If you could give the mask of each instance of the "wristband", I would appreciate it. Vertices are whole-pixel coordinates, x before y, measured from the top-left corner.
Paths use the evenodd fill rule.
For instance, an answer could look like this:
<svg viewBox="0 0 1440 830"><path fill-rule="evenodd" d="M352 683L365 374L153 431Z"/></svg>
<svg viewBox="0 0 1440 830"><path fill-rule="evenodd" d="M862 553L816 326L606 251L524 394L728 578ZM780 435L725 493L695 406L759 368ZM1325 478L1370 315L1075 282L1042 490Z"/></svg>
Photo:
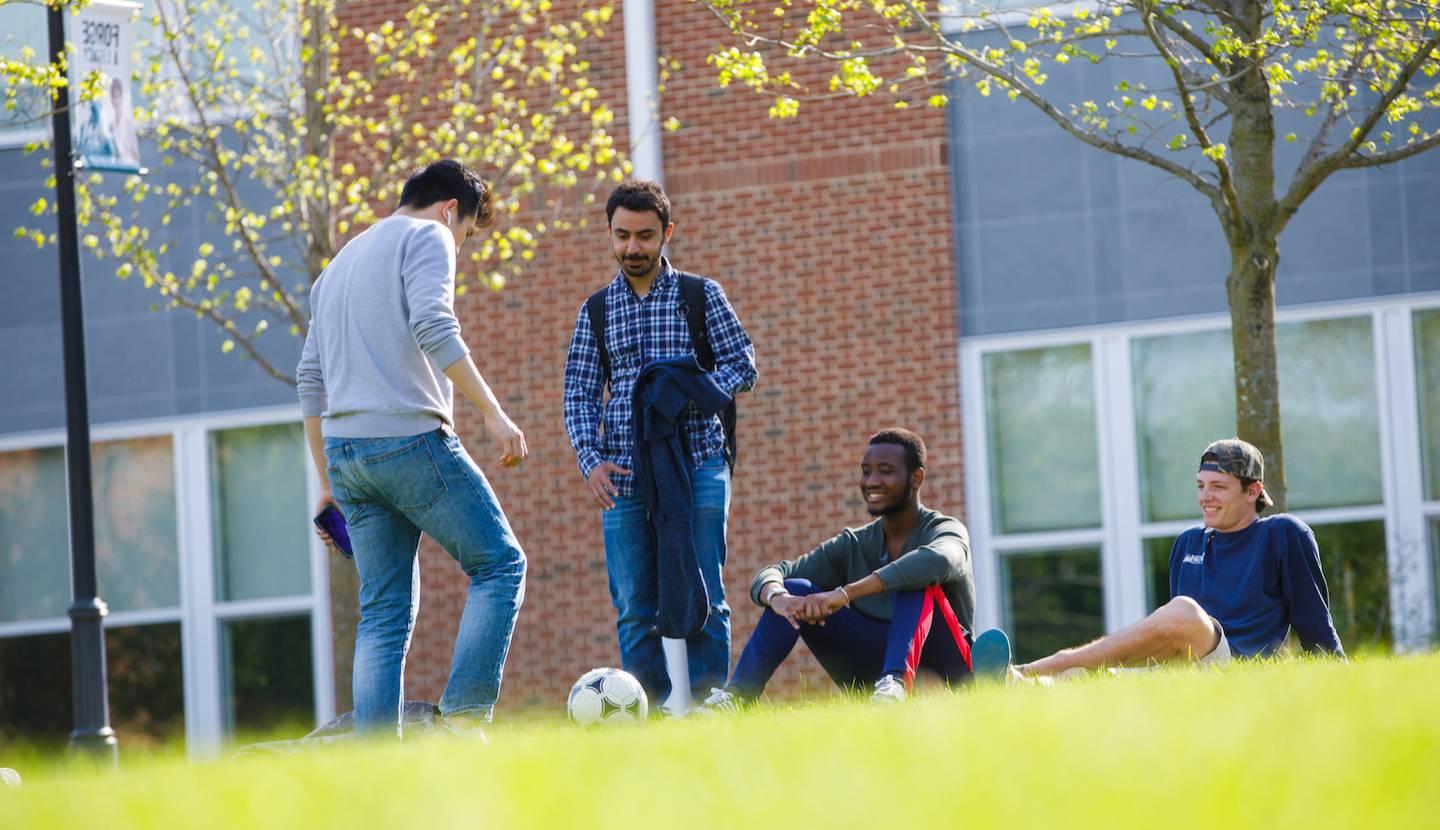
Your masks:
<svg viewBox="0 0 1440 830"><path fill-rule="evenodd" d="M768 584L776 586L774 590L770 590L766 595L762 596L762 603L766 608L770 608L773 601L776 597L783 595L787 595L788 591L784 588L783 584L773 583Z"/></svg>
<svg viewBox="0 0 1440 830"><path fill-rule="evenodd" d="M843 585L836 589L841 593L845 600L845 606L849 606L851 603L851 599L848 593Z"/></svg>

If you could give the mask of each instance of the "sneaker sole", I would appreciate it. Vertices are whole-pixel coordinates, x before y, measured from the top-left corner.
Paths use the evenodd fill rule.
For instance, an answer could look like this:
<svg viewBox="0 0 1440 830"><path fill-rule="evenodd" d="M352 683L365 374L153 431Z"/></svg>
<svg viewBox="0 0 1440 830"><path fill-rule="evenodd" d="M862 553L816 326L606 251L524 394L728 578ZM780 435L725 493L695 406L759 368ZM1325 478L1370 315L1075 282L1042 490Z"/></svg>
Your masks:
<svg viewBox="0 0 1440 830"><path fill-rule="evenodd" d="M1009 637L1000 629L991 629L982 633L975 639L972 649L972 671L976 677L999 681L1004 679L1011 665L1012 653Z"/></svg>

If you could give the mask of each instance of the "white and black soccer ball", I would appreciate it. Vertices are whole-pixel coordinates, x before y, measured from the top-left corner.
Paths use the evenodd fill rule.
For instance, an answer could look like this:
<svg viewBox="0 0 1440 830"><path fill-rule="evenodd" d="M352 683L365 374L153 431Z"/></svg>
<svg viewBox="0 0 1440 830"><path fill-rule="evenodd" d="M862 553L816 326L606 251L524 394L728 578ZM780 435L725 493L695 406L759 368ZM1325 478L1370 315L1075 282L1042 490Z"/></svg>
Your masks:
<svg viewBox="0 0 1440 830"><path fill-rule="evenodd" d="M634 676L620 669L606 667L593 669L580 677L570 691L567 708L571 722L583 726L598 724L644 722L648 713L648 701L643 687Z"/></svg>

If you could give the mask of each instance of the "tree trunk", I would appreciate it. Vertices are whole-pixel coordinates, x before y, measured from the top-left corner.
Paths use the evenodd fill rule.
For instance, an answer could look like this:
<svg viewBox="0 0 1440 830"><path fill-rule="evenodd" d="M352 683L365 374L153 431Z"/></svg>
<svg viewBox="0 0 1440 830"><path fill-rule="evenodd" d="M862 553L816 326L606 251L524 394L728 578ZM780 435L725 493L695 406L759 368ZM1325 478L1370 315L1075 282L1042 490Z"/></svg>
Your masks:
<svg viewBox="0 0 1440 830"><path fill-rule="evenodd" d="M1287 490L1282 447L1275 313L1276 302L1275 279L1278 263L1278 241L1270 234L1257 234L1249 245L1232 246L1232 263L1227 285L1232 333L1237 433L1240 438L1253 444L1264 454L1266 490L1275 504L1271 512L1283 512L1287 506Z"/></svg>

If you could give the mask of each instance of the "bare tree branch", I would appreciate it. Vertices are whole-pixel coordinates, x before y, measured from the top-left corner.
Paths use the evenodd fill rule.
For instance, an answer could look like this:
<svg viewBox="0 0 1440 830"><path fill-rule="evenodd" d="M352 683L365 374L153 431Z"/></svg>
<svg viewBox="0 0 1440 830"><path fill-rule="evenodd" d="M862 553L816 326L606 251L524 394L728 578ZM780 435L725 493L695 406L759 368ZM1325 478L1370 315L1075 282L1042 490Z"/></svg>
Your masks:
<svg viewBox="0 0 1440 830"><path fill-rule="evenodd" d="M1341 169L1353 169L1371 167L1377 167L1397 162L1426 151L1440 146L1440 130L1427 138L1387 152L1368 155L1353 154L1340 164Z"/></svg>

